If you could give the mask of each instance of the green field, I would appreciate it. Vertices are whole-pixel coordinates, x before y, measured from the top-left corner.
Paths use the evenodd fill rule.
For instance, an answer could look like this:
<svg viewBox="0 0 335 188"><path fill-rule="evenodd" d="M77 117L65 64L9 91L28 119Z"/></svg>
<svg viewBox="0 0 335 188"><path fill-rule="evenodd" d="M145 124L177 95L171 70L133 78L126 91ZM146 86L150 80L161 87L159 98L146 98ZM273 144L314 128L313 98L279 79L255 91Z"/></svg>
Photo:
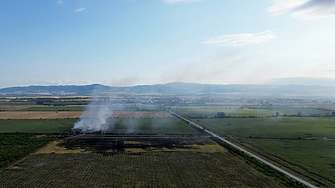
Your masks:
<svg viewBox="0 0 335 188"><path fill-rule="evenodd" d="M262 139L242 139L246 142L249 143L258 148L268 153L276 156L295 165L299 166L308 171L322 176L334 182L335 182L335 142L327 140L284 140Z"/></svg>
<svg viewBox="0 0 335 188"><path fill-rule="evenodd" d="M34 107L26 108L19 111L83 111L84 109L84 107L54 107L50 106L52 107Z"/></svg>
<svg viewBox="0 0 335 188"><path fill-rule="evenodd" d="M0 101L0 105L34 105L37 103L35 102L26 102L24 101L20 102L6 101L2 101L1 103Z"/></svg>
<svg viewBox="0 0 335 188"><path fill-rule="evenodd" d="M324 110L312 108L298 108L278 106L169 106L172 110L182 115L187 117L192 116L190 117L200 116L205 117L205 116L209 117L213 117L219 112L224 112L228 116L247 116L245 117L254 116L260 117L275 116L277 111L281 115L289 115L296 114L300 111L303 115L318 114L323 116L327 113L331 114L333 112L330 110Z"/></svg>
<svg viewBox="0 0 335 188"><path fill-rule="evenodd" d="M32 120L0 120L0 132L3 133L17 132L28 133L62 133L69 130L73 127L74 123L78 121L78 119L36 119Z"/></svg>
<svg viewBox="0 0 335 188"><path fill-rule="evenodd" d="M0 168L7 165L13 161L16 160L20 159L26 156L31 152L43 146L54 139L55 138L49 137L36 137L34 134L30 133L0 133Z"/></svg>
<svg viewBox="0 0 335 188"><path fill-rule="evenodd" d="M107 121L114 125L113 133L125 133L148 134L201 134L187 125L187 124L176 118L112 118ZM13 132L36 133L62 133L70 130L79 119L40 119L35 120L0 120L0 132L4 133L7 132Z"/></svg>
<svg viewBox="0 0 335 188"><path fill-rule="evenodd" d="M289 117L287 118L238 118L206 119L199 119L200 122L210 129L223 135L228 135L240 138L244 141L270 154L278 157L294 165L299 166L308 171L321 176L335 183L335 178L334 174L335 170L331 164L334 164L335 158L335 142L331 139L335 139L335 118L297 118ZM323 140L318 137L325 137L329 140ZM252 136L252 140L248 138Z"/></svg>
<svg viewBox="0 0 335 188"><path fill-rule="evenodd" d="M316 137L324 137L331 138L335 139L335 118L315 118L305 117L301 118L297 117L277 117L279 118L274 117L272 118L220 118L198 119L200 123L213 130L221 134L226 135L230 135L236 137L248 138L249 136L253 137L274 138L296 138L300 137L302 139Z"/></svg>
<svg viewBox="0 0 335 188"><path fill-rule="evenodd" d="M289 115L300 111L304 114L318 114L323 115L327 112L331 114L333 111L322 110L311 108L297 108L277 107L261 109L249 109L252 108L263 108L265 106L243 107L213 106L184 106L180 107L172 107L174 110L187 117L193 117L194 121L199 123L209 129L222 135L227 135L234 138L238 138L267 153L280 158L285 161L302 168L310 172L323 177L335 183L335 143L333 139L335 139L335 117L267 117L274 115L278 111L281 115L285 113ZM225 112L226 116L235 116L240 118L208 118L216 115L217 112ZM248 116L257 116L257 118L248 118ZM203 118L206 114L207 118ZM201 116L202 118L194 118ZM245 116L245 118L240 117Z"/></svg>
<svg viewBox="0 0 335 188"><path fill-rule="evenodd" d="M152 134L199 134L201 133L197 131L189 126L184 122L177 118L112 118L108 120L108 122L114 125L114 130L111 132L118 133L131 133Z"/></svg>

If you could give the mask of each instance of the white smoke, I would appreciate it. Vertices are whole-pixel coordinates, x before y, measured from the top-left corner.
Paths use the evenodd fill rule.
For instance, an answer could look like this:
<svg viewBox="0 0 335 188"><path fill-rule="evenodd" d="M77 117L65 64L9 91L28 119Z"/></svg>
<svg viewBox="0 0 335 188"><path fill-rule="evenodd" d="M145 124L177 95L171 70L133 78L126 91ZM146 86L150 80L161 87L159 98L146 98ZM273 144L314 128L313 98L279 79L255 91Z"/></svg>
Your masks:
<svg viewBox="0 0 335 188"><path fill-rule="evenodd" d="M105 130L107 125L107 119L111 116L113 112L110 106L111 105L101 104L102 102L103 101L99 101L96 99L90 103L86 108L84 112L80 117L80 121L74 124L74 129L80 129L84 132L89 131L96 131ZM110 124L108 128L112 128Z"/></svg>
<svg viewBox="0 0 335 188"><path fill-rule="evenodd" d="M111 100L104 98L99 97L99 91L95 91L93 92L94 98L92 101L89 105L85 107L85 110L81 116L79 122L75 123L73 129L81 129L83 133L84 132L91 131L103 131L107 129L107 128L112 130L113 126L112 124L107 124L107 120L111 117L113 113Z"/></svg>

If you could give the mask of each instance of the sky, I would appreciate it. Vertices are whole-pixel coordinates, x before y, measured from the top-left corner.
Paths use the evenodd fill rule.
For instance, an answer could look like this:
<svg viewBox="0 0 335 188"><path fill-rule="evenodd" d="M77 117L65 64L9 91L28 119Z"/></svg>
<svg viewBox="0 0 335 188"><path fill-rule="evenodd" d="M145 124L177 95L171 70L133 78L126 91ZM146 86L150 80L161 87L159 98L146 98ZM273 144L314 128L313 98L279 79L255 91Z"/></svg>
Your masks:
<svg viewBox="0 0 335 188"><path fill-rule="evenodd" d="M290 83L290 78L297 80L314 78L321 81L335 81L335 0L218 0L47 0L34 0L30 1L14 0L0 0L0 76L0 88L16 86L39 85L71 85L102 84L112 86L128 86L148 84L162 84L170 82L208 83L217 84L253 84Z"/></svg>

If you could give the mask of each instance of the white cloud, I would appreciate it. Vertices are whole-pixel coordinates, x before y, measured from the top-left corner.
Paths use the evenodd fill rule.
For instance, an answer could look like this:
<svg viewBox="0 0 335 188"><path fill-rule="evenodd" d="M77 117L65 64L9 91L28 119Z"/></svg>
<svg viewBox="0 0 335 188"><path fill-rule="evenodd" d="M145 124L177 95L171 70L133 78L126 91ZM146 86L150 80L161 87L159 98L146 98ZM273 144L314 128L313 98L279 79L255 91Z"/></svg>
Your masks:
<svg viewBox="0 0 335 188"><path fill-rule="evenodd" d="M49 86L51 84L56 85L60 85L67 84L71 81L70 80L66 78L66 79L63 80L59 79L47 79L46 82Z"/></svg>
<svg viewBox="0 0 335 188"><path fill-rule="evenodd" d="M268 8L269 12L276 14L291 13L292 16L307 19L329 16L334 16L335 14L335 1L333 0L277 0L277 3L271 7Z"/></svg>
<svg viewBox="0 0 335 188"><path fill-rule="evenodd" d="M186 2L191 2L200 1L204 1L202 0L163 0L167 3L173 3Z"/></svg>
<svg viewBox="0 0 335 188"><path fill-rule="evenodd" d="M203 42L203 44L217 45L222 46L240 46L250 44L255 44L268 42L271 39L276 38L276 36L273 32L268 30L263 32L252 34L243 34L229 35L225 35L215 38L210 39Z"/></svg>
<svg viewBox="0 0 335 188"><path fill-rule="evenodd" d="M63 1L62 0L58 0L57 3L61 5L63 4Z"/></svg>
<svg viewBox="0 0 335 188"><path fill-rule="evenodd" d="M84 8L78 8L80 9L76 9L75 12L85 11L84 10L86 9Z"/></svg>
<svg viewBox="0 0 335 188"><path fill-rule="evenodd" d="M109 81L103 81L103 84L113 86L132 86L136 85L140 81L140 77L136 74L128 76L127 76L117 79L112 79Z"/></svg>

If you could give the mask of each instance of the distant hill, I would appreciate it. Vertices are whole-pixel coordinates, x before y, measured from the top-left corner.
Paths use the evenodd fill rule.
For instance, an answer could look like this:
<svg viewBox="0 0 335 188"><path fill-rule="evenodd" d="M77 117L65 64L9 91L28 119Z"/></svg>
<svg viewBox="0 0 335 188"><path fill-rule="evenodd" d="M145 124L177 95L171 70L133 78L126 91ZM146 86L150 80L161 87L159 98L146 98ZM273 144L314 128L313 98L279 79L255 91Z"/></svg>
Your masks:
<svg viewBox="0 0 335 188"><path fill-rule="evenodd" d="M129 87L111 87L98 84L79 86L74 85L56 86L36 86L16 87L12 87L0 89L0 94L7 96L14 95L28 95L39 94L60 95L64 94L83 95L90 95L93 91L112 92L125 92L137 94L145 94L143 93L152 94L173 94L182 95L205 94L227 94L250 95L268 95L272 96L289 95L295 96L299 95L304 96L335 96L335 87L300 85L250 85L234 84L230 85L212 84L199 84L193 83L173 82L173 83L150 85L141 85Z"/></svg>

